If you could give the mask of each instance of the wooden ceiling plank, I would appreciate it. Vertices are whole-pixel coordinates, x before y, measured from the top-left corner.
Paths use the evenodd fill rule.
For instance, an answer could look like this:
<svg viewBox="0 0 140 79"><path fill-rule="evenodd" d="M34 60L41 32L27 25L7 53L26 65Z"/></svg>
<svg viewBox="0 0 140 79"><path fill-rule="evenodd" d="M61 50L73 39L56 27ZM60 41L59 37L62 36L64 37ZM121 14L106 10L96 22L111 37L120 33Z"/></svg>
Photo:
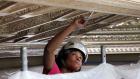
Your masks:
<svg viewBox="0 0 140 79"><path fill-rule="evenodd" d="M94 24L89 26L90 27L84 30L81 30L78 34L82 34L82 33L85 33L97 29L97 28L101 28L103 26L97 25L97 26L94 25L95 23L98 23L99 21L101 21L110 17L113 17L114 15L107 16L101 19L101 18L93 23ZM42 35L38 35L33 37L34 40L36 36L37 38L44 38L46 34L47 35L48 33L42 34ZM110 25L110 24L105 24L103 25L104 28L106 26ZM30 41L32 37L31 38L27 38L27 41ZM110 23L115 21L112 21ZM116 20L115 18L114 20ZM49 34L51 36L51 34ZM49 32L49 33L51 33ZM93 21L94 21L94 20Z"/></svg>
<svg viewBox="0 0 140 79"><path fill-rule="evenodd" d="M0 10L2 10L16 3L17 2L5 1L0 2L2 3L0 6Z"/></svg>
<svg viewBox="0 0 140 79"><path fill-rule="evenodd" d="M104 2L100 2L99 4L99 0L90 0L90 2L88 2L89 0L84 1L86 0L38 0L40 1L36 0L9 0L12 1L21 2L30 3L44 5L54 6L61 7L76 9L84 10L89 11L93 11L106 13L117 14L122 15L133 16L140 17L140 14L139 5L135 3L136 4L128 3L126 0L125 3L123 3L119 2L121 3L120 5L122 6L117 5L119 4L115 5L118 2L115 0L109 0L112 1L112 3L107 2L108 0L104 0ZM132 7L136 9L131 9L133 8L128 6L127 6L129 4L130 6L134 6ZM126 5L125 7L124 4Z"/></svg>
<svg viewBox="0 0 140 79"><path fill-rule="evenodd" d="M22 38L28 34L28 30L26 31L22 31L18 33L15 35L1 39L0 38L0 43L12 40Z"/></svg>
<svg viewBox="0 0 140 79"><path fill-rule="evenodd" d="M92 41L94 42L89 42L90 44L97 45L119 45L132 44L140 44L140 41L109 41L105 42L107 41L102 41L96 42ZM29 47L34 46L40 46L44 47L47 43L43 43L45 42L41 43L0 43L0 47L2 47L7 46L5 47L9 46L18 47L24 46L28 47L29 45ZM86 44L86 43L85 42L85 44Z"/></svg>
<svg viewBox="0 0 140 79"><path fill-rule="evenodd" d="M39 34L36 34L35 36L26 39L25 41L32 41L36 39L41 39L41 38L44 38L47 37L49 34L51 36L54 34L58 33L59 31L61 31L65 26L67 26L67 24L69 24L71 22L68 20L68 21L64 21L64 22L62 22L62 24L60 22L57 24L57 21L55 21L56 23L53 22L52 23L51 22L49 26L56 26L50 29L51 29L43 32L41 31ZM98 19L95 20L95 17L94 20L92 19L92 20L88 21L87 25L95 24L103 20L115 16L115 15L108 15L101 18L98 17ZM95 26L95 28L98 28L98 25L97 26ZM94 30L90 28L90 30ZM57 26L59 26L58 28ZM87 32L89 29L86 32ZM60 26L62 26L60 27ZM71 19L70 19L71 20ZM54 31L55 30L55 31ZM50 32L51 31L51 32ZM84 33L85 33L85 32Z"/></svg>
<svg viewBox="0 0 140 79"><path fill-rule="evenodd" d="M44 8L42 6L36 6L36 5L35 6L30 6L20 10L18 10L18 11L11 13L9 15L6 15L6 16L0 16L0 25L3 26L5 24L5 25L8 24L10 22L10 23L16 20L23 19L20 16L25 14L34 11L34 10L37 10L37 9ZM5 23L7 23L5 24Z"/></svg>
<svg viewBox="0 0 140 79"><path fill-rule="evenodd" d="M64 15L73 11L75 10L72 9L59 9L51 13L42 14L37 16L24 19L17 21L13 23L7 24L9 25L2 26L0 27L1 29L0 33L1 31L1 33L5 33L5 34L18 32L32 28L37 27L37 25L39 25L43 23L48 22L52 20L56 19Z"/></svg>
<svg viewBox="0 0 140 79"><path fill-rule="evenodd" d="M34 6L32 4L22 3L16 3L12 5L6 8L5 8L2 10L0 12L5 13L11 13L24 8L31 6Z"/></svg>
<svg viewBox="0 0 140 79"><path fill-rule="evenodd" d="M19 33L17 33L16 35L9 37L1 39L0 42L5 42L10 40L13 40L13 39L19 39L19 38L23 38L24 36L28 34L26 32L30 30L24 30L19 32ZM22 34L22 33L24 33ZM25 32L25 33L24 32ZM20 34L19 34L20 33ZM26 34L25 33L26 33Z"/></svg>

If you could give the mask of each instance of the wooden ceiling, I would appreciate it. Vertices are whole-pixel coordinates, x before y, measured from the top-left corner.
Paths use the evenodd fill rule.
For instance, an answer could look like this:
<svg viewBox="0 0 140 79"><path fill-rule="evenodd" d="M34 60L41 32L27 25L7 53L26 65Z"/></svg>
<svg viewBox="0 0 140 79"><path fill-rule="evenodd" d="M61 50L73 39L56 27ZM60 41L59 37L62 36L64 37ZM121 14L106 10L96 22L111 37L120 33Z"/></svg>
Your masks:
<svg viewBox="0 0 140 79"><path fill-rule="evenodd" d="M131 44L135 45L137 43L140 48L140 2L137 0L1 0L0 3L0 48L7 48L8 51L17 47L26 46L33 48L43 49L43 47L48 41L50 39L57 33L62 30L74 19L78 17L83 16L88 19L87 20L87 24L85 29L79 30L71 34L65 41L66 41L70 38L75 38L82 41L86 46L98 45L105 44L103 45L114 44ZM13 46L15 47L10 47Z"/></svg>

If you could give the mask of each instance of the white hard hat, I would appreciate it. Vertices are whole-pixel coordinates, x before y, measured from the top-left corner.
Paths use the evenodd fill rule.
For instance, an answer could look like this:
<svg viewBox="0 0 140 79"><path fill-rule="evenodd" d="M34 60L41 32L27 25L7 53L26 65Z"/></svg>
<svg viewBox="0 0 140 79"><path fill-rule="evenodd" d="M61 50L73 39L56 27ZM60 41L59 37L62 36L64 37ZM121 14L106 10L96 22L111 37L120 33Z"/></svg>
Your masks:
<svg viewBox="0 0 140 79"><path fill-rule="evenodd" d="M87 49L81 42L73 40L70 41L63 46L63 49L67 49L74 48L80 50L81 52L84 56L84 62L86 62L88 57L88 54Z"/></svg>

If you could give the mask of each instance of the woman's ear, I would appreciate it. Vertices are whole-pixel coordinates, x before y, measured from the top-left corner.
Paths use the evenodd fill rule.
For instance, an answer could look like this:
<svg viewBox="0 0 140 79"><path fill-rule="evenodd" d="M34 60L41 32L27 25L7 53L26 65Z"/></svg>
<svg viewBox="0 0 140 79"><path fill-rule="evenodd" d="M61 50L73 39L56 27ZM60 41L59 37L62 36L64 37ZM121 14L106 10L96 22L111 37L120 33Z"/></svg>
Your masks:
<svg viewBox="0 0 140 79"><path fill-rule="evenodd" d="M66 64L64 60L61 60L63 67L66 67Z"/></svg>

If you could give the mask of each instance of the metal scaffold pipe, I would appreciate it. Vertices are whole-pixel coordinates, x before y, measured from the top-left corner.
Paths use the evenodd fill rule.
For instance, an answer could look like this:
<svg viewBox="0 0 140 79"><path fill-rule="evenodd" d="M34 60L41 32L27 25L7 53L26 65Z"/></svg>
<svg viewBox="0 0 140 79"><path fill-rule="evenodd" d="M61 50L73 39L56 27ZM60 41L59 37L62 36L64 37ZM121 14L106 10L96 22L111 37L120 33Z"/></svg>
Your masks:
<svg viewBox="0 0 140 79"><path fill-rule="evenodd" d="M105 49L103 45L102 44L100 48L102 57L102 63L106 63L106 54Z"/></svg>
<svg viewBox="0 0 140 79"><path fill-rule="evenodd" d="M27 53L27 47L21 47L20 51L21 63L21 71L27 71L28 70L28 66Z"/></svg>

